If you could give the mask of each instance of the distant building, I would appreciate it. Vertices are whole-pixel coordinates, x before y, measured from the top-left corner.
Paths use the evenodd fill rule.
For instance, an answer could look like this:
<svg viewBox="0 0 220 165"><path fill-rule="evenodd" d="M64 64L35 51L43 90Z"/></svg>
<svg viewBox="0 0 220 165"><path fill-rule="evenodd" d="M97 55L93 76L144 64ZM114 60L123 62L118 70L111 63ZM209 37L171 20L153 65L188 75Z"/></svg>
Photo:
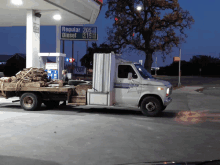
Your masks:
<svg viewBox="0 0 220 165"><path fill-rule="evenodd" d="M0 61L3 60L2 61L6 60L6 63L3 70L5 76L8 77L13 76L18 72L23 69L26 68L26 54L18 53L14 54L16 55L9 55L11 56L7 55L8 56L10 57L8 59L5 57L3 55L1 59L1 55L0 57ZM53 62L53 61L47 58L48 63L49 62Z"/></svg>
<svg viewBox="0 0 220 165"><path fill-rule="evenodd" d="M0 55L0 65L5 64L6 64L7 60L9 60L11 57L19 55L17 56L19 56L25 59L26 59L26 54L18 53L14 54L16 55ZM47 62L53 62L55 61L48 59L50 58L47 58Z"/></svg>
<svg viewBox="0 0 220 165"><path fill-rule="evenodd" d="M16 54L10 57L7 61L3 71L5 76L8 77L15 76L15 74L21 70L24 70L22 69L26 68L26 58L25 54L16 53Z"/></svg>
<svg viewBox="0 0 220 165"><path fill-rule="evenodd" d="M0 55L0 65L6 64L7 60L13 56L14 55Z"/></svg>

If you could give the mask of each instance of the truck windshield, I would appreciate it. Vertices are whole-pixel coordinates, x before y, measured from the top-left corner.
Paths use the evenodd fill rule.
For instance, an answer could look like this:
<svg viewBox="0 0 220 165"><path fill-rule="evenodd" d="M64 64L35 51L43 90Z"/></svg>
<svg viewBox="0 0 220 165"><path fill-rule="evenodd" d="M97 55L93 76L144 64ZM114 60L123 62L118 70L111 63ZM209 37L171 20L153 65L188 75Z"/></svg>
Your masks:
<svg viewBox="0 0 220 165"><path fill-rule="evenodd" d="M153 78L151 74L140 64L134 64L140 74L144 79L149 78Z"/></svg>

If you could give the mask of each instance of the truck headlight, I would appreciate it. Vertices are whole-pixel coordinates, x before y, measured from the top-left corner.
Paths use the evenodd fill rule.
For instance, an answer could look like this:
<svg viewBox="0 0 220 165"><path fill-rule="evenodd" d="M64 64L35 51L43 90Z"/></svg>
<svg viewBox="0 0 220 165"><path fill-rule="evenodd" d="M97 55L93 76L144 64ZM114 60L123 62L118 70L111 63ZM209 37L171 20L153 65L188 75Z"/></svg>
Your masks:
<svg viewBox="0 0 220 165"><path fill-rule="evenodd" d="M167 87L166 96L168 96L170 92L170 91L169 87L168 89Z"/></svg>
<svg viewBox="0 0 220 165"><path fill-rule="evenodd" d="M156 88L159 90L164 90L164 88L160 87Z"/></svg>

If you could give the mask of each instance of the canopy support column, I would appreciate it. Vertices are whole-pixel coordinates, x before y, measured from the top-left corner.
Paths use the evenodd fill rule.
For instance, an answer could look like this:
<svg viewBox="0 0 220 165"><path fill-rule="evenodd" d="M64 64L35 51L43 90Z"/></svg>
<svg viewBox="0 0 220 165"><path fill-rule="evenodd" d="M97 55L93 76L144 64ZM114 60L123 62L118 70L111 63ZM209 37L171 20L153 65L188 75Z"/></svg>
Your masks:
<svg viewBox="0 0 220 165"><path fill-rule="evenodd" d="M38 55L40 51L40 18L35 16L35 11L33 10L27 10L26 21L26 68L34 67L35 68L40 68L42 60L42 58L38 56Z"/></svg>
<svg viewBox="0 0 220 165"><path fill-rule="evenodd" d="M56 57L56 62L58 65L58 79L62 79L62 70L64 70L64 57L60 56ZM56 28L56 53L61 53L60 48L61 43L60 38L60 26L57 25Z"/></svg>

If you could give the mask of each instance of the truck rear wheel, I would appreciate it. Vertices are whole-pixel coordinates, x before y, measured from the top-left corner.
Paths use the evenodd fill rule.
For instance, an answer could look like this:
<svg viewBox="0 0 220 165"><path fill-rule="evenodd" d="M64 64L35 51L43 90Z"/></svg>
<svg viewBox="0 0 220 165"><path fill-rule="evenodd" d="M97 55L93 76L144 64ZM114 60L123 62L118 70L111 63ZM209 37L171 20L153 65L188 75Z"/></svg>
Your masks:
<svg viewBox="0 0 220 165"><path fill-rule="evenodd" d="M36 94L32 93L26 93L22 94L20 101L21 106L24 110L31 111L39 109L42 103L40 97L39 98Z"/></svg>
<svg viewBox="0 0 220 165"><path fill-rule="evenodd" d="M50 101L46 101L42 102L46 105L47 108L55 108L59 106L60 101L57 101L51 100Z"/></svg>
<svg viewBox="0 0 220 165"><path fill-rule="evenodd" d="M149 117L154 117L159 115L162 111L162 107L161 102L155 97L149 96L145 98L144 98L141 104L141 110L143 114Z"/></svg>

